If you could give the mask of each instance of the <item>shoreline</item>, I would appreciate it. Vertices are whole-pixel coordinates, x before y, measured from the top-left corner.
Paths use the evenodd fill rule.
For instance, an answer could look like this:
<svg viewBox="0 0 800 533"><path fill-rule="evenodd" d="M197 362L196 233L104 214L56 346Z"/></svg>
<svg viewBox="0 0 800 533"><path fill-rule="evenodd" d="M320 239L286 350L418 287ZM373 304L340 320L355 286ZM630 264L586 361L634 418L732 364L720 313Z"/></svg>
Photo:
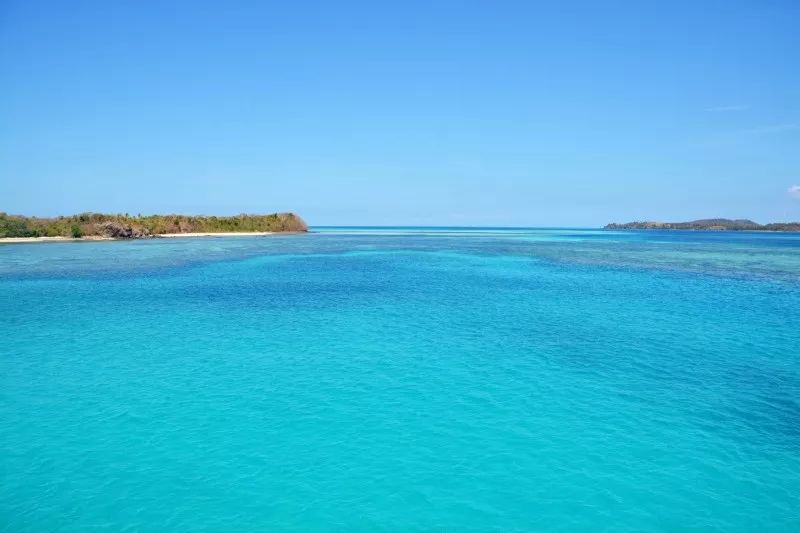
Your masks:
<svg viewBox="0 0 800 533"><path fill-rule="evenodd" d="M172 233L153 235L152 238L178 238L201 237L228 237L251 236L266 236L273 235L284 232L187 232L188 233ZM286 233L295 233L293 232L285 232Z"/></svg>
<svg viewBox="0 0 800 533"><path fill-rule="evenodd" d="M81 237L77 238L71 237L55 236L53 237L6 237L0 238L0 244L34 243L53 242L68 242L91 241L95 241L118 240L110 237L93 236L89 237Z"/></svg>
<svg viewBox="0 0 800 533"><path fill-rule="evenodd" d="M302 233L300 232L191 232L186 233L173 233L153 235L141 238L120 238L97 236L77 237L66 237L62 236L48 237L4 237L0 238L0 244L15 244L36 243L59 242L80 242L103 241L124 241L145 240L165 238L185 238L208 237L247 237L268 236L285 234L289 235Z"/></svg>

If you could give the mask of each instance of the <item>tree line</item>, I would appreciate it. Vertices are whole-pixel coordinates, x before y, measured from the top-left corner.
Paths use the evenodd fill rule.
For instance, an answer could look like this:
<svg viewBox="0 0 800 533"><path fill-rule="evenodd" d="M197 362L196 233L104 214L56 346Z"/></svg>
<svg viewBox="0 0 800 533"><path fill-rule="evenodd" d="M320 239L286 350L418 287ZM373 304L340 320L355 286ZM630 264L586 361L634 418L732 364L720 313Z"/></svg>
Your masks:
<svg viewBox="0 0 800 533"><path fill-rule="evenodd" d="M30 217L0 212L0 237L75 237L133 235L138 237L174 233L262 232L300 232L307 231L307 226L301 218L293 213L277 213L262 215L245 214L219 217L215 216L163 215L146 215L86 213L48 218Z"/></svg>

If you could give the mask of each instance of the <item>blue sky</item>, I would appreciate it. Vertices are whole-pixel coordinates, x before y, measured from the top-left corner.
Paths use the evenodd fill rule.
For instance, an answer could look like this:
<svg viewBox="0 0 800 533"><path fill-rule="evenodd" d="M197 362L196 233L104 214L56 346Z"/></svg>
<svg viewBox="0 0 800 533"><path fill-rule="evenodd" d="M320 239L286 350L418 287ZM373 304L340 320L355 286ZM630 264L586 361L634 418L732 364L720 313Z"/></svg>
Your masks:
<svg viewBox="0 0 800 533"><path fill-rule="evenodd" d="M53 2L0 0L0 210L41 216L85 211L214 213L297 211L312 224L409 224L591 226L635 219L680 220L711 216L748 217L761 221L800 219L800 172L800 6L796 0L628 2L447 2L205 2L201 1Z"/></svg>

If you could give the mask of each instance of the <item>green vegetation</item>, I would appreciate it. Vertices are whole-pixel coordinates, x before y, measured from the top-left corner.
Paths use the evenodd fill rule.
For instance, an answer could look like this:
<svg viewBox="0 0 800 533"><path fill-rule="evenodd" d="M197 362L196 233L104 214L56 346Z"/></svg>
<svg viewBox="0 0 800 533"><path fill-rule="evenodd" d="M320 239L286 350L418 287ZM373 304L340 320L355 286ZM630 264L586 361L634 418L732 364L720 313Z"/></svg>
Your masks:
<svg viewBox="0 0 800 533"><path fill-rule="evenodd" d="M306 232L307 227L304 221L298 216L292 213L277 213L265 215L240 215L227 217L171 215L133 216L126 214L116 214L83 213L78 215L50 218L42 218L11 215L0 212L0 237L93 237L142 238L170 233L270 232Z"/></svg>
<svg viewBox="0 0 800 533"><path fill-rule="evenodd" d="M682 230L743 231L775 231L800 232L800 222L774 223L763 225L747 219L704 219L686 222L665 222L639 221L620 224L614 223L606 225L604 229L627 229Z"/></svg>

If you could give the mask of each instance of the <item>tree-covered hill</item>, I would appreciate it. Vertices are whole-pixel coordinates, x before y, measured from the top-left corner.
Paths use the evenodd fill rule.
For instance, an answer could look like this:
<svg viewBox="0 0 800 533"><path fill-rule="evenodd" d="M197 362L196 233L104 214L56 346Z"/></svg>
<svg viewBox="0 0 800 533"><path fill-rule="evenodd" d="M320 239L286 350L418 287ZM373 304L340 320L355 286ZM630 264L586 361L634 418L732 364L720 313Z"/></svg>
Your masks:
<svg viewBox="0 0 800 533"><path fill-rule="evenodd" d="M298 216L292 213L278 213L263 215L252 215L246 214L224 217L204 216L168 215L131 216L127 214L111 214L89 213L51 218L30 217L0 213L0 237L90 237L141 238L172 233L276 232L305 232L308 228L304 221Z"/></svg>
<svg viewBox="0 0 800 533"><path fill-rule="evenodd" d="M659 230L688 230L737 231L779 231L796 232L800 231L800 222L795 222L760 224L749 219L738 219L734 220L717 218L718 219L705 219L686 222L668 222L640 221L624 223L613 223L606 225L604 229L636 229Z"/></svg>

